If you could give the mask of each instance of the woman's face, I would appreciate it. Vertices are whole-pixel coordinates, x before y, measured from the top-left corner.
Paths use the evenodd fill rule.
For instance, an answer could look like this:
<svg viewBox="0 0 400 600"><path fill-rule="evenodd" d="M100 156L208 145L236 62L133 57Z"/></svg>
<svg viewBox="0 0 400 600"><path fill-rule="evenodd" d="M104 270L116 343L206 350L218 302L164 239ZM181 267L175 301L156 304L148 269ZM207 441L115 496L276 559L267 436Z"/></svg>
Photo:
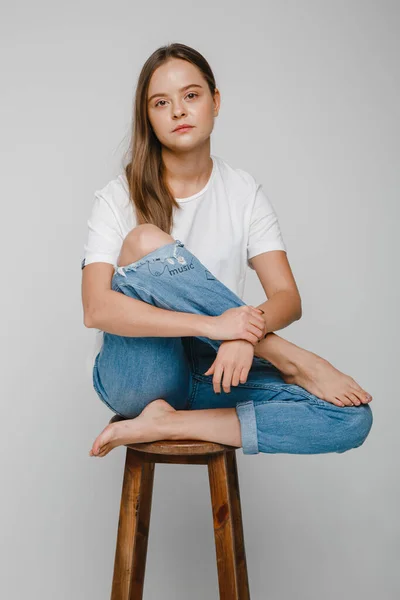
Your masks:
<svg viewBox="0 0 400 600"><path fill-rule="evenodd" d="M214 126L214 118L218 115L220 103L220 95L217 89L213 98L207 83L200 71L195 65L184 60L173 58L156 69L150 80L147 98L148 117L155 133L161 144L173 151L187 151L203 144L205 140L209 138ZM187 124L194 127L185 131L180 132L173 131L177 126Z"/></svg>

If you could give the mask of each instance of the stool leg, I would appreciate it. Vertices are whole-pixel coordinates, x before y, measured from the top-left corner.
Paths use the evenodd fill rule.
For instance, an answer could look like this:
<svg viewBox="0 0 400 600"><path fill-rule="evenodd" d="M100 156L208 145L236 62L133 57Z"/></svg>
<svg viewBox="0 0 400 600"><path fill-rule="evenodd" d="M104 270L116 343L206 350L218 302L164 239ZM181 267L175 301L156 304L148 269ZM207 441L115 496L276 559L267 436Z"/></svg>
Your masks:
<svg viewBox="0 0 400 600"><path fill-rule="evenodd" d="M238 495L237 474L234 467L236 463L232 461L232 457L227 457L227 451L208 456L208 467L214 529L219 587L220 600L249 600L249 593L243 539L243 533L241 521L240 500Z"/></svg>
<svg viewBox="0 0 400 600"><path fill-rule="evenodd" d="M236 453L235 449L226 451L227 468L229 480L228 484L230 491L231 509L234 531L236 566L238 585L238 598L241 600L250 600L250 596L248 576L245 549L243 527L238 472L237 468Z"/></svg>
<svg viewBox="0 0 400 600"><path fill-rule="evenodd" d="M127 447L121 499L112 587L111 600L142 600L147 551L154 475L154 463L141 460L139 453Z"/></svg>

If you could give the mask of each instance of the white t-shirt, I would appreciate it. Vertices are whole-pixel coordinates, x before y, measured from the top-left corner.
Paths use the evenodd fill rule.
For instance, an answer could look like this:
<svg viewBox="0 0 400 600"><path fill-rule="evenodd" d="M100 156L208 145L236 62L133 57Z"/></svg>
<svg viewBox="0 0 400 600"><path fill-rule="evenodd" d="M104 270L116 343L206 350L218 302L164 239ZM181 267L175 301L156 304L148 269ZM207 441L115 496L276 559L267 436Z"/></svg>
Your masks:
<svg viewBox="0 0 400 600"><path fill-rule="evenodd" d="M180 208L173 207L173 227L170 235L182 242L206 266L208 270L242 299L247 267L254 269L248 260L261 253L273 250L287 250L283 240L278 219L271 201L264 192L261 184L256 182L253 176L241 169L231 167L224 159L212 154L213 166L211 176L202 190L187 198L176 198ZM124 238L137 224L133 205L129 198L129 187L123 171L118 177L112 180L103 188L95 192L92 209L88 222L88 237L84 249L81 268L93 262L106 262L116 266ZM88 359L88 368L91 375L95 358L102 346L103 332L97 329L93 351Z"/></svg>

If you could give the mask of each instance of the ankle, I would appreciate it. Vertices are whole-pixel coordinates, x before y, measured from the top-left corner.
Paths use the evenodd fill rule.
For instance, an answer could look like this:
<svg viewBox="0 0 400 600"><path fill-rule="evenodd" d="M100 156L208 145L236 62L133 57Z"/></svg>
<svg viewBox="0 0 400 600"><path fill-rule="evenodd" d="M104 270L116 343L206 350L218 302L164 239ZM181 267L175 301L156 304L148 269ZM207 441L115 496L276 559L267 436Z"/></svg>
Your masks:
<svg viewBox="0 0 400 600"><path fill-rule="evenodd" d="M280 372L289 377L294 377L300 373L300 361L298 356L294 356L293 352L286 354L279 353L279 354L268 351L262 346L262 342L261 342L255 346L254 355L264 359L273 364Z"/></svg>
<svg viewBox="0 0 400 600"><path fill-rule="evenodd" d="M183 416L185 416L181 414L185 411L180 411L176 410L175 412L172 412L164 417L161 422L159 426L159 433L164 437L161 439L168 440L175 440L185 439L183 436Z"/></svg>

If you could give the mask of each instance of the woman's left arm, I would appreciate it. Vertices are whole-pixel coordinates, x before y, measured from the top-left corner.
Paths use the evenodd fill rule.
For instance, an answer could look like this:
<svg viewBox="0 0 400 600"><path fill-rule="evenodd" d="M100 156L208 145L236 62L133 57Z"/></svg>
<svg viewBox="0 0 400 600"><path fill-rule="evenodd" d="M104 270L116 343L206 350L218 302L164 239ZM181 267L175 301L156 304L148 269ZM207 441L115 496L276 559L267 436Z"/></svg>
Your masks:
<svg viewBox="0 0 400 600"><path fill-rule="evenodd" d="M268 298L265 302L255 307L264 310L264 319L266 323L267 332L272 332L285 328L294 321L299 320L302 314L301 298L290 266L287 257L287 253L282 250L272 250L257 255L250 259L252 266L256 272Z"/></svg>
<svg viewBox="0 0 400 600"><path fill-rule="evenodd" d="M257 255L250 259L252 266L257 273L268 299L268 300L256 307L264 311L263 317L266 324L266 333L275 331L284 328L294 321L301 318L302 312L300 295L289 264L287 258L286 252L281 250L272 250ZM213 376L212 380L215 393L221 393L221 383L225 393L229 393L231 384L236 386L240 383L245 383L254 357L254 346L245 340L226 340L221 343L216 356L212 364L204 374Z"/></svg>

